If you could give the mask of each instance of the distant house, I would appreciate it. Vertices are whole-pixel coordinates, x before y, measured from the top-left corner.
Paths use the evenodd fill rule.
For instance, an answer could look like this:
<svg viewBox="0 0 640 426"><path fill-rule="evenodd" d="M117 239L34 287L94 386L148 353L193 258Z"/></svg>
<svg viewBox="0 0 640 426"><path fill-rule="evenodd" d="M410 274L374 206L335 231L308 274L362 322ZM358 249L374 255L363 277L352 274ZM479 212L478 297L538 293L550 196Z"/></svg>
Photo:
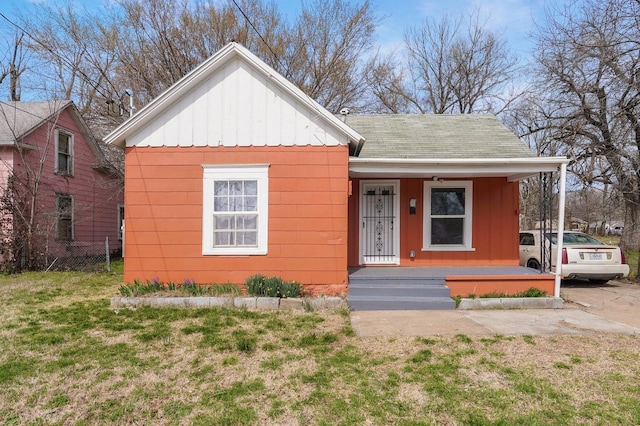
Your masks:
<svg viewBox="0 0 640 426"><path fill-rule="evenodd" d="M121 246L120 220L123 214L123 181L121 173L109 165L72 101L46 101L42 102L0 102L0 191L2 195L2 261L14 260L20 264L51 262L57 258L95 251L105 253L105 237L109 238L111 251L119 250Z"/></svg>
<svg viewBox="0 0 640 426"><path fill-rule="evenodd" d="M396 287L395 298L410 290L390 277L437 274L454 295L523 291L533 286L554 293L554 277L518 267L519 180L544 172L556 172L566 158L539 158L492 115L362 115L334 116L246 49L233 42L192 71L105 138L105 142L125 148L125 281L146 280L243 283L251 274L276 275L301 282L310 293L346 294L358 274L374 272Z"/></svg>

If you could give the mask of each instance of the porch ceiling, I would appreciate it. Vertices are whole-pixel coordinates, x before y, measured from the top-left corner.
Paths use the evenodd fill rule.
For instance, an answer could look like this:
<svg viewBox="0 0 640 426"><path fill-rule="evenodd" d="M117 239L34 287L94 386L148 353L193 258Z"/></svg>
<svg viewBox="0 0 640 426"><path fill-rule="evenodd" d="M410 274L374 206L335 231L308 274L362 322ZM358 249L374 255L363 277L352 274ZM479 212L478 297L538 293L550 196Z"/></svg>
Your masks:
<svg viewBox="0 0 640 426"><path fill-rule="evenodd" d="M404 159L382 158L367 158L349 157L349 176L356 178L463 178L482 177L506 177L508 181L518 181L542 172L557 172L561 164L567 164L569 160L565 157L544 157L522 158L479 158L457 159Z"/></svg>

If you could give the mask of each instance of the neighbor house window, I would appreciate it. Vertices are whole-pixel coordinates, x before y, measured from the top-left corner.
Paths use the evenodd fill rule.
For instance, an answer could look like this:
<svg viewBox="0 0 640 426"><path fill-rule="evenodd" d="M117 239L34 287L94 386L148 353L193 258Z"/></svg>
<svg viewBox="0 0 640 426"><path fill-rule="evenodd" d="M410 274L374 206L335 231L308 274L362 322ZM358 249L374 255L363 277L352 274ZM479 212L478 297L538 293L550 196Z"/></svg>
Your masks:
<svg viewBox="0 0 640 426"><path fill-rule="evenodd" d="M68 194L62 194L58 193L55 195L56 227L56 239L63 241L70 241L74 239L73 224L73 197Z"/></svg>
<svg viewBox="0 0 640 426"><path fill-rule="evenodd" d="M267 254L268 208L268 165L237 165L227 166L205 165L204 170L203 195L203 254Z"/></svg>
<svg viewBox="0 0 640 426"><path fill-rule="evenodd" d="M55 167L56 173L71 176L73 173L73 135L57 129L56 136L56 162Z"/></svg>
<svg viewBox="0 0 640 426"><path fill-rule="evenodd" d="M472 182L468 181L436 182L426 181L424 185L424 219L423 250L473 250L471 242L472 228Z"/></svg>
<svg viewBox="0 0 640 426"><path fill-rule="evenodd" d="M122 205L118 205L118 231L117 229L118 240L122 241L123 239L124 225L124 206Z"/></svg>

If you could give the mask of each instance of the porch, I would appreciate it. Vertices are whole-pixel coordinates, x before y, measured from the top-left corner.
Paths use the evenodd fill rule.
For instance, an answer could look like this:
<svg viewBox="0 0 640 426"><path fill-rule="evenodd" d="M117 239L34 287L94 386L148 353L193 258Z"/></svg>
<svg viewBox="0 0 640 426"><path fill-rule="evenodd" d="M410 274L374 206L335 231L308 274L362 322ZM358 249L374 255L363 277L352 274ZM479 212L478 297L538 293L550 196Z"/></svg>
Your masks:
<svg viewBox="0 0 640 426"><path fill-rule="evenodd" d="M370 266L349 268L349 277L348 298L350 309L355 310L424 310L455 309L455 303L452 297L460 296L464 297L472 294L479 295L490 293L504 293L513 294L525 291L532 287L545 291L552 295L554 291L555 275L548 273L543 273L529 268L518 266L439 266L429 267Z"/></svg>

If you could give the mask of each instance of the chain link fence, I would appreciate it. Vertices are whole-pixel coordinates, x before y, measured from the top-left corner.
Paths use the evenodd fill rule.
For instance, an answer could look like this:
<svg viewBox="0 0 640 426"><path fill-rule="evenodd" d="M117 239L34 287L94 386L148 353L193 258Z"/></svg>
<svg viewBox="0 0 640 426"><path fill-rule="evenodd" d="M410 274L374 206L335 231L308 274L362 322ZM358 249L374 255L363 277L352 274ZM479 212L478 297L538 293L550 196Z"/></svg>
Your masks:
<svg viewBox="0 0 640 426"><path fill-rule="evenodd" d="M110 242L107 236L104 242L66 242L68 243L57 242L55 247L50 247L48 263L47 271L79 271L94 272L111 271L111 260L117 258L121 258L121 250L119 241L115 247Z"/></svg>

